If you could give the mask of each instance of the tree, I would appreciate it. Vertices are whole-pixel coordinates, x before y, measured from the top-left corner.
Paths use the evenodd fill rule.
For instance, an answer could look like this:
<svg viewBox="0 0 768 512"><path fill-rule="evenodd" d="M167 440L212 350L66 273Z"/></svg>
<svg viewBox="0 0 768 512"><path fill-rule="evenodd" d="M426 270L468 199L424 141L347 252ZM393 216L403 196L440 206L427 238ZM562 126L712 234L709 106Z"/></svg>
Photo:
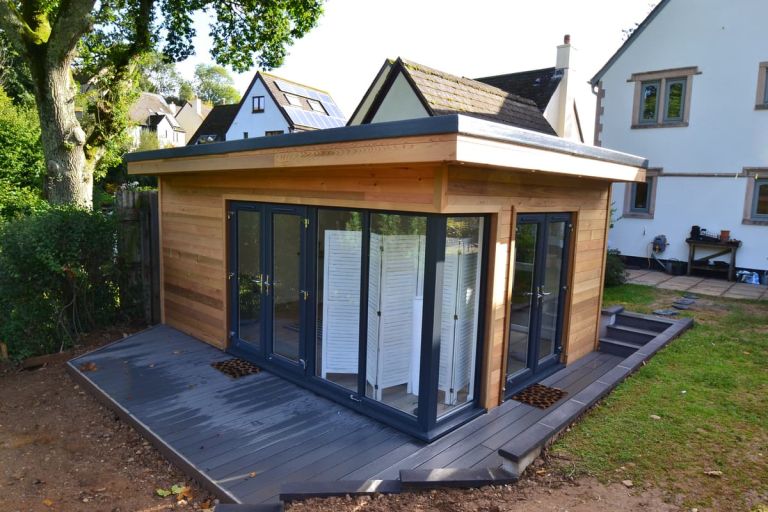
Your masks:
<svg viewBox="0 0 768 512"><path fill-rule="evenodd" d="M204 101L219 105L237 103L240 99L240 94L234 86L234 82L232 78L224 67L218 65L198 64L195 69L194 89L198 97Z"/></svg>
<svg viewBox="0 0 768 512"><path fill-rule="evenodd" d="M139 67L140 71L137 78L138 85L138 89L142 91L149 92L161 95L167 100L170 98L178 98L180 89L185 81L176 69L175 63L158 52L151 52L144 57Z"/></svg>
<svg viewBox="0 0 768 512"><path fill-rule="evenodd" d="M0 0L0 30L30 70L37 112L42 130L42 145L46 163L46 191L49 201L55 204L71 203L91 207L94 169L118 145L113 140L124 135L128 123L127 110L135 87L137 62L150 51L159 50L171 61L181 61L193 53L193 15L203 10L211 20L212 55L219 64L228 65L237 71L246 71L255 63L264 68L271 68L281 64L291 43L315 26L322 11L322 0L45 0ZM81 125L75 114L76 96L80 90L94 91L86 113L90 123Z"/></svg>

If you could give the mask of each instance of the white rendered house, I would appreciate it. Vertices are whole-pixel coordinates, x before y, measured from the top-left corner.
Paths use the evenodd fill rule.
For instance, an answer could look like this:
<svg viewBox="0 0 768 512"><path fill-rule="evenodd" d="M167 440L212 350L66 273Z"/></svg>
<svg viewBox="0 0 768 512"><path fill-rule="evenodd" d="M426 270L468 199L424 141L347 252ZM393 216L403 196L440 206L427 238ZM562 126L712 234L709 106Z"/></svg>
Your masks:
<svg viewBox="0 0 768 512"><path fill-rule="evenodd" d="M731 238L742 241L736 260L737 267L755 270L768 269L768 79L768 52L764 21L768 16L768 2L761 0L662 0L591 81L598 97L595 133L595 145L645 156L650 161L647 184L613 184L613 196L617 219L609 237L609 245L629 257L650 258L654 237L665 234L669 244L659 259L687 261L689 248L686 241L694 225L715 233L729 229Z"/></svg>

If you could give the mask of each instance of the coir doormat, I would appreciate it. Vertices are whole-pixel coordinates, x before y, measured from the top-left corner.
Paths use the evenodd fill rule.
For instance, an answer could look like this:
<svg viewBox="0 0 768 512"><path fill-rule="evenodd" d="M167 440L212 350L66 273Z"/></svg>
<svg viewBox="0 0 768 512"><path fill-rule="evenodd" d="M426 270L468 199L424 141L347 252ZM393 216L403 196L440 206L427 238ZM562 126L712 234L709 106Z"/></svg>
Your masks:
<svg viewBox="0 0 768 512"><path fill-rule="evenodd" d="M249 375L259 373L261 369L249 362L238 358L234 358L232 359L215 362L211 364L212 367L235 379Z"/></svg>
<svg viewBox="0 0 768 512"><path fill-rule="evenodd" d="M524 403L543 409L548 408L567 395L567 392L559 389L546 386L539 384L533 384L512 396L512 399Z"/></svg>

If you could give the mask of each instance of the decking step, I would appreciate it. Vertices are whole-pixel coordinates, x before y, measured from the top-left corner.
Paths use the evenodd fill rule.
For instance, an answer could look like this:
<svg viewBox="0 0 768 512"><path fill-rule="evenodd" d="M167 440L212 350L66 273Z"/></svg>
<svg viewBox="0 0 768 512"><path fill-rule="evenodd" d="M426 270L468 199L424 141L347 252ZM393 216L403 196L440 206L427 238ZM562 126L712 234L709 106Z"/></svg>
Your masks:
<svg viewBox="0 0 768 512"><path fill-rule="evenodd" d="M659 333L655 331L630 326L613 324L607 326L607 333L609 338L634 343L644 344L656 337Z"/></svg>
<svg viewBox="0 0 768 512"><path fill-rule="evenodd" d="M616 355L624 357L628 357L637 351L643 344L625 341L609 337L602 337L600 340L600 344L599 351L605 353Z"/></svg>
<svg viewBox="0 0 768 512"><path fill-rule="evenodd" d="M627 312L623 312L616 315L616 320L614 325L624 326L638 328L654 332L658 334L670 327L674 323L671 321L667 321L640 314Z"/></svg>
<svg viewBox="0 0 768 512"><path fill-rule="evenodd" d="M488 485L502 485L516 482L519 478L500 468L477 468L473 469L453 468L440 468L438 469L418 469L400 470L400 478L403 488L443 488L447 487L460 488L470 488Z"/></svg>
<svg viewBox="0 0 768 512"><path fill-rule="evenodd" d="M380 494L391 494L401 492L402 486L400 480L339 480L337 481L298 481L285 483L281 486L280 497L281 501L290 501L302 499L347 496L358 496Z"/></svg>

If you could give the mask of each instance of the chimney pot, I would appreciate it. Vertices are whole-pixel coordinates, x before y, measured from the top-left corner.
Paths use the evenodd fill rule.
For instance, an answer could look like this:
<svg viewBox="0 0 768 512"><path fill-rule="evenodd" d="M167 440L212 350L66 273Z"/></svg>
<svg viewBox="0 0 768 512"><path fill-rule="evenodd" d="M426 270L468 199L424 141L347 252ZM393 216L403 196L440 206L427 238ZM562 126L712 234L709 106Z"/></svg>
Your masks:
<svg viewBox="0 0 768 512"><path fill-rule="evenodd" d="M565 34L563 40L563 44L567 44L566 45L570 44L570 40L571 38L570 34Z"/></svg>

